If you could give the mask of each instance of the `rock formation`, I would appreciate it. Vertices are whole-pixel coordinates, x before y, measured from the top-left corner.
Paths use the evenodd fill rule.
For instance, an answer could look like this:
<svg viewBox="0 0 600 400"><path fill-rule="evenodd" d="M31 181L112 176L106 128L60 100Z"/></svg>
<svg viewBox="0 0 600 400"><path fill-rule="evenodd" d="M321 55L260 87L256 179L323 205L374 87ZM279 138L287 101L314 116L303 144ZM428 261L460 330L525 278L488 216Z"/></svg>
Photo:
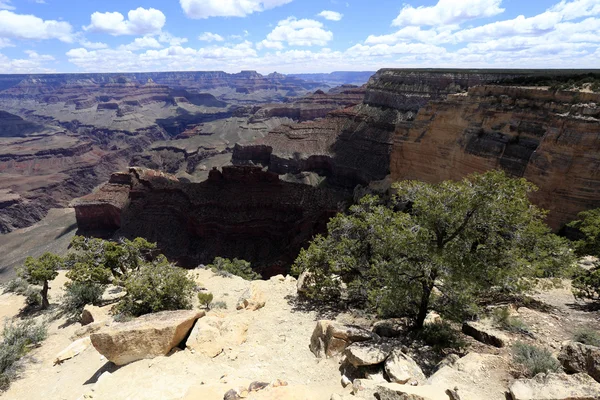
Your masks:
<svg viewBox="0 0 600 400"><path fill-rule="evenodd" d="M241 167L229 166L220 171L215 169L210 172L208 180L200 183L187 183L167 174L133 167L127 172L114 174L108 183L92 194L73 202L80 232L131 237L144 237L157 243L165 255L190 268L202 263L211 263L215 256L235 257L261 263L265 275L272 275L283 271L312 236L323 231L329 218L337 212L339 196L327 190L281 181L275 173L262 171L260 167Z"/></svg>

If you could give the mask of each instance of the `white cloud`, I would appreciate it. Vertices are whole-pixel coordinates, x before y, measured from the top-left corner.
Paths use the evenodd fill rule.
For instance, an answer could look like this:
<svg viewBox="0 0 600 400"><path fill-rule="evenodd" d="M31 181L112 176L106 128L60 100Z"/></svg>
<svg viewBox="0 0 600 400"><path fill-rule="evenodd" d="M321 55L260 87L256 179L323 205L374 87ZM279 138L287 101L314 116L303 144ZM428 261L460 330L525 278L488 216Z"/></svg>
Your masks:
<svg viewBox="0 0 600 400"><path fill-rule="evenodd" d="M309 19L303 19L299 20L293 17L290 17L279 22L272 32L267 35L266 40L260 42L261 47L282 49L284 43L293 46L324 46L333 39L333 33L324 29L322 23L318 21Z"/></svg>
<svg viewBox="0 0 600 400"><path fill-rule="evenodd" d="M293 0L180 0L181 7L189 18L202 19L212 17L244 17L256 12L260 12L280 6L291 2Z"/></svg>
<svg viewBox="0 0 600 400"><path fill-rule="evenodd" d="M79 44L89 49L101 49L110 47L106 44L101 42L92 42L88 40L84 39L79 41Z"/></svg>
<svg viewBox="0 0 600 400"><path fill-rule="evenodd" d="M57 39L61 41L71 43L73 40L72 26L66 22L51 20L44 20L33 15L27 15L19 14L6 10L0 10L0 38L30 39L36 40L45 39Z"/></svg>
<svg viewBox="0 0 600 400"><path fill-rule="evenodd" d="M10 47L14 47L14 45L9 39L1 38L0 39L0 48Z"/></svg>
<svg viewBox="0 0 600 400"><path fill-rule="evenodd" d="M491 17L501 13L505 10L500 7L502 0L439 0L435 6L427 7L422 6L415 8L409 5L404 6L397 17L392 23L393 26L419 26L424 25L431 26L459 24L469 20L487 17Z"/></svg>
<svg viewBox="0 0 600 400"><path fill-rule="evenodd" d="M15 7L11 5L11 0L0 0L0 11L1 9L8 10L14 10L15 8Z"/></svg>
<svg viewBox="0 0 600 400"><path fill-rule="evenodd" d="M210 42L215 41L221 42L225 40L221 35L209 32L205 32L199 36L197 40Z"/></svg>
<svg viewBox="0 0 600 400"><path fill-rule="evenodd" d="M50 61L54 60L54 57L47 55L41 55L32 51L25 51L29 58L21 59L11 59L0 53L0 73L49 73L56 72L53 68L48 68L46 64Z"/></svg>
<svg viewBox="0 0 600 400"><path fill-rule="evenodd" d="M153 37L149 36L145 36L143 37L137 38L131 43L127 45L120 46L119 48L124 50L135 51L143 49L152 48L161 48L163 47L158 40Z"/></svg>
<svg viewBox="0 0 600 400"><path fill-rule="evenodd" d="M565 20L569 20L578 18L591 16L600 14L600 2L597 0L580 0L570 1L562 0L561 2L552 7L549 11L561 14Z"/></svg>
<svg viewBox="0 0 600 400"><path fill-rule="evenodd" d="M343 14L333 11L325 10L316 15L322 17L325 19L333 21L339 21L343 18Z"/></svg>
<svg viewBox="0 0 600 400"><path fill-rule="evenodd" d="M117 12L105 12L107 13L94 12L91 16L91 24L82 28L87 31L107 33L114 36L121 35L137 35L156 34L160 33L166 22L166 17L161 11L153 8L147 9L140 7L135 10L129 11L127 21L121 13Z"/></svg>
<svg viewBox="0 0 600 400"><path fill-rule="evenodd" d="M177 37L167 32L161 32L158 37L158 41L162 43L167 43L171 46L178 46L188 42L188 39L186 38L181 37Z"/></svg>

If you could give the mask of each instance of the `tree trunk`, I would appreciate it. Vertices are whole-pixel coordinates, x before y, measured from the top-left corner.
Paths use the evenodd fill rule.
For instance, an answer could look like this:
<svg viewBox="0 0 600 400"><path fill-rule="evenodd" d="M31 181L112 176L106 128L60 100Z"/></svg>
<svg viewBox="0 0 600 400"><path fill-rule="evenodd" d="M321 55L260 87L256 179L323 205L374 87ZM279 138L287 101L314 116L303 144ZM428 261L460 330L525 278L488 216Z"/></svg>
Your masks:
<svg viewBox="0 0 600 400"><path fill-rule="evenodd" d="M42 309L46 309L49 307L48 294L49 287L48 282L48 280L44 280L43 287L41 291L42 301Z"/></svg>
<svg viewBox="0 0 600 400"><path fill-rule="evenodd" d="M431 284L427 281L423 281L422 284L423 291L420 305L419 310L416 321L416 328L419 329L423 328L425 319L427 315L429 309L429 305L431 293L433 289L433 280Z"/></svg>

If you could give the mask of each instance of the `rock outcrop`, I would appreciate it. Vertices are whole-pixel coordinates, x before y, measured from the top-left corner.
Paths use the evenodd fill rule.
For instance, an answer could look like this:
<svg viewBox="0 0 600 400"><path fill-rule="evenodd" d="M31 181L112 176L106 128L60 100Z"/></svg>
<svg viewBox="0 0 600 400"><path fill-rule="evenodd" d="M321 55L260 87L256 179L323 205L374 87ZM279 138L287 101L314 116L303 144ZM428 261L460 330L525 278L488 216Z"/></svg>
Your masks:
<svg viewBox="0 0 600 400"><path fill-rule="evenodd" d="M561 363L566 372L571 373L586 373L600 383L600 348L576 342L568 342L562 346L561 350L557 358Z"/></svg>
<svg viewBox="0 0 600 400"><path fill-rule="evenodd" d="M200 183L183 182L172 176L155 171L133 168L126 172L113 175L110 181L96 192L73 202L80 231L94 233L101 229L105 234L129 237L144 237L158 244L159 248L169 257L188 267L195 267L200 263L208 264L217 256L243 259L260 264L262 275L270 276L286 272L282 265L291 263L300 249L315 234L324 231L326 222L337 212L337 205L341 198L328 190L280 181L277 175L257 167L233 167L211 170L208 180Z"/></svg>
<svg viewBox="0 0 600 400"><path fill-rule="evenodd" d="M572 375L567 375L555 373L539 374L532 379L520 379L513 382L510 386L510 393L513 400L590 400L600 398L600 383L596 382L588 375L583 373Z"/></svg>
<svg viewBox="0 0 600 400"><path fill-rule="evenodd" d="M144 315L129 322L113 324L90 336L91 342L98 352L117 365L124 365L138 360L152 358L166 355L186 338L196 320L203 316L205 312L191 311L164 311L157 313Z"/></svg>
<svg viewBox="0 0 600 400"><path fill-rule="evenodd" d="M353 343L371 341L377 339L377 335L359 327L339 324L334 321L328 320L320 320L313 331L309 347L312 353L319 358L336 356L340 354L349 346Z"/></svg>

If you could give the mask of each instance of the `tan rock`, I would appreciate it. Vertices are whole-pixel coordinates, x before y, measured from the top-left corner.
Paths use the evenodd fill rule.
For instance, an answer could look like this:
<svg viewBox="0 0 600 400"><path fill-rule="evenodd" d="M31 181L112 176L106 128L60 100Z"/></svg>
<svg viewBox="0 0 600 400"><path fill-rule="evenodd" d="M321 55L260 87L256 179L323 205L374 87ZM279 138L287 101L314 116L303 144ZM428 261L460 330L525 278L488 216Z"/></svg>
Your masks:
<svg viewBox="0 0 600 400"><path fill-rule="evenodd" d="M375 389L376 398L380 400L451 400L445 389L439 387L427 385L421 386L402 385L394 383L378 384Z"/></svg>
<svg viewBox="0 0 600 400"><path fill-rule="evenodd" d="M558 359L567 373L577 373L581 372L586 373L600 383L600 347L591 346L576 342L568 342L563 345L559 354Z"/></svg>
<svg viewBox="0 0 600 400"><path fill-rule="evenodd" d="M56 357L54 364L59 364L78 355L87 349L91 344L90 337L86 337L75 341L66 348L59 353Z"/></svg>
<svg viewBox="0 0 600 400"><path fill-rule="evenodd" d="M573 375L569 375L553 373L547 374L539 374L532 379L520 379L513 382L510 386L510 392L513 400L591 400L600 399L600 384L587 374L581 373Z"/></svg>
<svg viewBox="0 0 600 400"><path fill-rule="evenodd" d="M438 313L431 311L426 315L424 322L424 326L443 323L443 321L441 317Z"/></svg>
<svg viewBox="0 0 600 400"><path fill-rule="evenodd" d="M416 362L410 357L396 348L390 355L385 362L385 370L391 381L399 384L416 383L422 384L427 380L423 372Z"/></svg>
<svg viewBox="0 0 600 400"><path fill-rule="evenodd" d="M361 343L355 343L346 348L344 352L348 362L355 367L373 365L383 363L390 354L392 350L391 345L384 343L375 343L363 342Z"/></svg>
<svg viewBox="0 0 600 400"><path fill-rule="evenodd" d="M378 335L382 337L391 337L389 338L397 337L403 334L406 330L407 322L405 319L397 318L388 319L376 322L373 326L373 332Z"/></svg>
<svg viewBox="0 0 600 400"><path fill-rule="evenodd" d="M81 316L81 321L80 321L83 326L96 322L102 323L110 318L109 311L112 306L103 307L99 307L91 305L86 305L83 310Z"/></svg>
<svg viewBox="0 0 600 400"><path fill-rule="evenodd" d="M251 283L249 288L244 292L238 301L236 308L239 310L244 309L252 311L255 311L265 306L266 302L264 293L260 287L263 282L255 281Z"/></svg>
<svg viewBox="0 0 600 400"><path fill-rule="evenodd" d="M243 344L247 338L248 325L245 321L231 317L227 318L211 315L198 320L191 333L185 345L190 349L212 358L222 353L223 349Z"/></svg>
<svg viewBox="0 0 600 400"><path fill-rule="evenodd" d="M427 380L428 384L447 390L457 388L461 400L505 400L505 394L508 383L512 378L509 372L510 368L509 362L502 357L489 354L470 353L455 362L452 366L445 366L440 369Z"/></svg>
<svg viewBox="0 0 600 400"><path fill-rule="evenodd" d="M508 336L499 330L492 328L489 324L478 322L469 321L464 323L462 327L462 332L470 336L483 343L498 347L504 347L508 344L510 340Z"/></svg>
<svg viewBox="0 0 600 400"><path fill-rule="evenodd" d="M98 332L104 327L109 325L108 321L100 322L96 323L96 322L83 326L77 329L70 338L71 340L75 340L79 339L83 337L89 336L94 333Z"/></svg>
<svg viewBox="0 0 600 400"><path fill-rule="evenodd" d="M122 365L142 359L146 359L166 355L185 338L196 320L204 316L204 312L196 311L181 310L179 311L166 311L153 314L147 314L129 322L114 324L91 335L91 341L98 352L117 365Z"/></svg>
<svg viewBox="0 0 600 400"><path fill-rule="evenodd" d="M368 330L354 326L338 324L335 321L327 320L318 321L311 337L310 349L318 358L327 357L333 357L342 353L346 347L355 342L360 342L372 340L379 337Z"/></svg>

